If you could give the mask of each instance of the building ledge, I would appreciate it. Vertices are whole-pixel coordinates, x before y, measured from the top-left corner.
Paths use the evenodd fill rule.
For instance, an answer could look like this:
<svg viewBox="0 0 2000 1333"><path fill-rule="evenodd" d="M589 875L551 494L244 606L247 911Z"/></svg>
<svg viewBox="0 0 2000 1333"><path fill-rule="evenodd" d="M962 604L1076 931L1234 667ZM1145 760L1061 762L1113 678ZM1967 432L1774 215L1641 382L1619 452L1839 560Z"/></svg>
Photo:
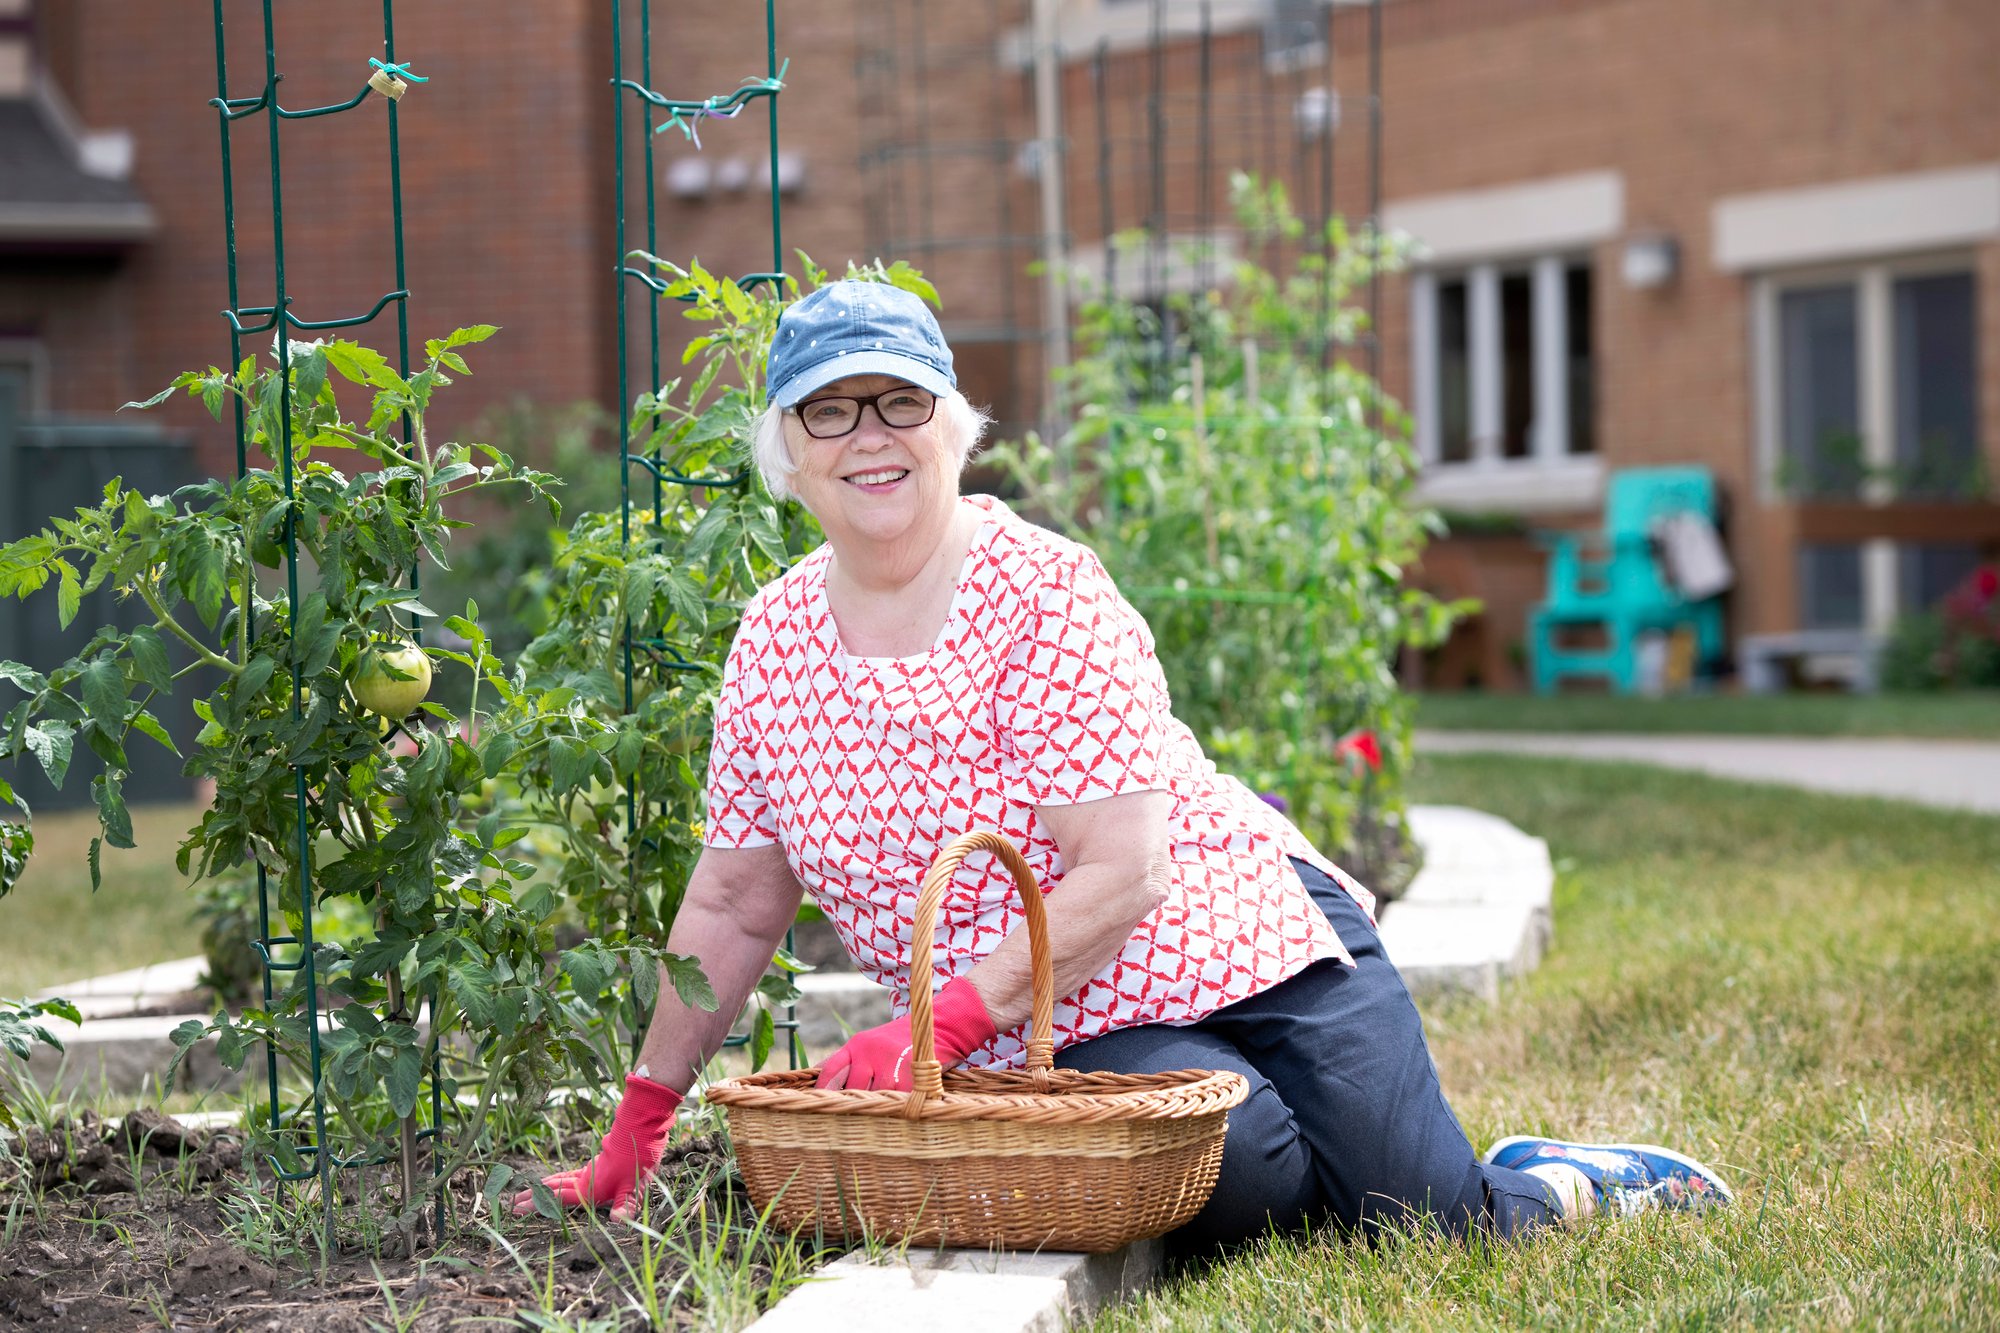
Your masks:
<svg viewBox="0 0 2000 1333"><path fill-rule="evenodd" d="M9 250L117 250L144 240L158 231L158 217L125 175L129 168L129 136L113 135L81 136L48 89L36 89L36 96L0 99L0 245Z"/></svg>
<svg viewBox="0 0 2000 1333"><path fill-rule="evenodd" d="M1587 457L1548 462L1532 459L1426 465L1419 476L1415 495L1426 506L1472 513L1533 515L1574 513L1596 509L1601 502L1606 472L1602 459Z"/></svg>

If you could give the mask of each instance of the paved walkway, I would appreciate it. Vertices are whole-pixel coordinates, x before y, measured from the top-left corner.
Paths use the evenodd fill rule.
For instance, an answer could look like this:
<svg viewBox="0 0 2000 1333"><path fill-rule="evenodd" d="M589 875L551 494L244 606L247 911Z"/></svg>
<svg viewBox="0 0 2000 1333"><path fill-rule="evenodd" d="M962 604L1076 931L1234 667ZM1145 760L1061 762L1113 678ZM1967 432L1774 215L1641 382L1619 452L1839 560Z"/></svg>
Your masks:
<svg viewBox="0 0 2000 1333"><path fill-rule="evenodd" d="M1503 752L1647 763L1747 780L1784 784L1840 794L1881 796L1929 805L2000 814L2000 743L1866 738L1760 737L1733 735L1552 734L1420 730L1414 739L1418 753Z"/></svg>

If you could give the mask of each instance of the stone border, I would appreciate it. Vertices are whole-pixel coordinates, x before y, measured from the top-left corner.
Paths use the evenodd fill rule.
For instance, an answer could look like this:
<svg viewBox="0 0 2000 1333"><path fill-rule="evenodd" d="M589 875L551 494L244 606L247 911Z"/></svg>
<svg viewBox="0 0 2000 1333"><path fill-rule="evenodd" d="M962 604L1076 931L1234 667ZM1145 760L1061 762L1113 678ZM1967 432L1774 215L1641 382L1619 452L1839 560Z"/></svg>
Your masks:
<svg viewBox="0 0 2000 1333"><path fill-rule="evenodd" d="M855 1252L819 1269L819 1275L791 1293L749 1327L757 1333L824 1333L828 1330L865 1329L878 1333L946 1329L954 1333L1055 1333L1120 1301L1131 1299L1156 1281L1163 1262L1160 1241L1144 1241L1109 1254L1090 1255L1062 1252L1007 1254L967 1250L946 1250L906 1254L879 1261Z"/></svg>

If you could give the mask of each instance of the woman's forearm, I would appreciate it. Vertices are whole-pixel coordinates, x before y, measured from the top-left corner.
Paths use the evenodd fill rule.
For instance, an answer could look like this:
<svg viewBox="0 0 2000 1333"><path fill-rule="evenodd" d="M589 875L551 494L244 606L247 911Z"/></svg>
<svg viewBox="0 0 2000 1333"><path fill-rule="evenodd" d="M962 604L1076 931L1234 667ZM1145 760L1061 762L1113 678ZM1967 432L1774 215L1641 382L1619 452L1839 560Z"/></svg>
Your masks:
<svg viewBox="0 0 2000 1333"><path fill-rule="evenodd" d="M1074 867L1044 899L1049 928L1054 994L1059 999L1073 994L1114 959L1140 923L1165 900L1166 886L1164 866L1135 871L1128 865L1085 865ZM968 973L998 1031L1006 1032L1028 1021L1032 1000L1028 933L1023 925Z"/></svg>
<svg viewBox="0 0 2000 1333"><path fill-rule="evenodd" d="M696 958L717 998L716 1010L706 1011L683 1004L663 969L657 1004L634 1071L684 1094L724 1041L755 984L767 968L788 924L795 918L801 891L779 856L774 871L745 883L707 873L698 867L665 946L668 952Z"/></svg>

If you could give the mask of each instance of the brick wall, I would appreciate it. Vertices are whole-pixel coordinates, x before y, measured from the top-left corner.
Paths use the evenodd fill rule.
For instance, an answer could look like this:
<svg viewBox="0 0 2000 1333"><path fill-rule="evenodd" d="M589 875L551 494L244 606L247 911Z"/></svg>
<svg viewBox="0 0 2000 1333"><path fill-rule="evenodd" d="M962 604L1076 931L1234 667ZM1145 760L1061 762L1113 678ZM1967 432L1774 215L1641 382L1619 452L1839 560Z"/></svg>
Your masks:
<svg viewBox="0 0 2000 1333"><path fill-rule="evenodd" d="M439 403L454 423L519 394L560 402L603 394L607 258L605 156L599 149L607 56L597 5L581 0L496 0L480 7L475 21L449 6L400 5L397 53L432 83L412 86L400 107L411 343L469 322L495 322L505 331L473 357L475 378ZM204 102L215 94L213 37L205 8L73 0L42 7L47 60L86 126L129 128L137 137L135 183L160 217L160 233L111 272L65 280L60 300L14 293L18 318L38 327L50 354L54 408L98 412L158 390L177 370L229 355L217 116ZM375 96L343 115L280 122L289 288L298 317L318 320L362 313L395 284L387 167L387 102ZM382 51L379 9L295 4L278 8L280 100L292 109L346 101ZM269 304L274 289L267 120L261 115L237 121L232 138L243 305ZM231 96L254 96L264 85L258 6L226 5ZM166 418L198 430L211 468L229 467L229 444L198 409L178 405ZM348 335L394 349L394 306L375 324Z"/></svg>
<svg viewBox="0 0 2000 1333"><path fill-rule="evenodd" d="M1762 0L1755 6L1717 0L1483 4L1473 0L1405 0L1385 10L1386 194L1390 199L1498 185L1582 170L1617 169L1625 178L1627 231L1666 231L1681 242L1679 279L1665 291L1629 291L1618 278L1618 248L1606 244L1595 253L1600 436L1609 467L1698 462L1714 467L1732 503L1731 538L1742 575L1732 611L1738 633L1791 628L1796 597L1793 551L1805 517L1797 506L1763 504L1755 494L1749 281L1716 269L1711 251L1711 205L1727 195L1986 162L2000 158L2000 8L1976 0ZM1981 246L1983 442L1990 467L2000 462L2000 247ZM1407 389L1405 301L1400 288L1385 303L1389 386ZM1343 87L1366 81L1350 41L1337 76ZM1971 529L1996 536L1990 509ZM1500 618L1520 625L1526 603Z"/></svg>
<svg viewBox="0 0 2000 1333"><path fill-rule="evenodd" d="M1753 494L1748 282L1713 265L1709 211L1719 196L2000 159L2000 7L1975 0L1392 0L1384 12L1385 196L1391 200L1610 168L1624 177L1627 229L1670 232L1682 246L1679 280L1659 292L1624 288L1613 243L1595 251L1598 431L1609 466L1701 461L1716 469L1733 504L1739 632L1791 623L1793 546L1811 517ZM419 338L476 319L507 328L479 357L458 411L525 394L555 402L611 396L609 17L595 0L489 0L477 10L401 5L398 52L434 79L403 101L412 331ZM780 6L778 54L792 60L779 112L784 150L800 155L806 183L784 201L784 242L836 269L850 258L909 257L937 280L969 389L1017 426L1033 418L1040 365L1035 183L1012 158L1034 131L1027 74L996 61L1000 35L1026 22L1027 0L938 5L912 0L817 0ZM201 10L76 0L42 6L45 53L88 125L136 131L139 186L162 218L161 235L116 267L53 267L0 284L0 328L37 327L51 354L55 407L93 411L150 393L179 368L226 354L210 31ZM1325 70L1269 68L1254 30L1214 37L1204 109L1196 43L1175 42L1160 55L1156 159L1151 51L1113 53L1103 81L1110 157L1099 157L1097 74L1086 52L1063 68L1069 234L1081 246L1159 213L1169 231L1191 231L1226 218L1226 177L1241 167L1286 180L1307 215L1325 198L1327 160L1292 127L1293 105ZM382 167L385 104L374 98L353 114L283 125L294 308L311 319L363 310L391 282ZM656 201L658 252L738 273L770 264L763 103L736 121L703 123L704 159L748 168L744 188ZM653 86L678 97L725 92L766 68L760 7L655 5ZM380 43L373 10L282 6L283 100L298 107L350 96ZM1333 208L1357 217L1367 203L1366 14L1338 12L1331 79L1345 101L1330 163ZM270 299L263 120L235 131L246 305ZM2000 469L2000 247L1982 246L1984 448ZM232 94L262 85L256 5L230 2ZM1403 292L1389 285L1381 333L1385 382L1398 395L1408 386ZM654 140L658 176L695 150L671 132ZM629 143L633 247L641 245L637 133ZM636 6L627 2L628 74L638 75ZM1520 606L1491 616L1497 634L1518 633ZM667 311L668 365L681 335ZM650 297L631 289L635 328ZM1198 172L1205 110L1209 170Z"/></svg>

